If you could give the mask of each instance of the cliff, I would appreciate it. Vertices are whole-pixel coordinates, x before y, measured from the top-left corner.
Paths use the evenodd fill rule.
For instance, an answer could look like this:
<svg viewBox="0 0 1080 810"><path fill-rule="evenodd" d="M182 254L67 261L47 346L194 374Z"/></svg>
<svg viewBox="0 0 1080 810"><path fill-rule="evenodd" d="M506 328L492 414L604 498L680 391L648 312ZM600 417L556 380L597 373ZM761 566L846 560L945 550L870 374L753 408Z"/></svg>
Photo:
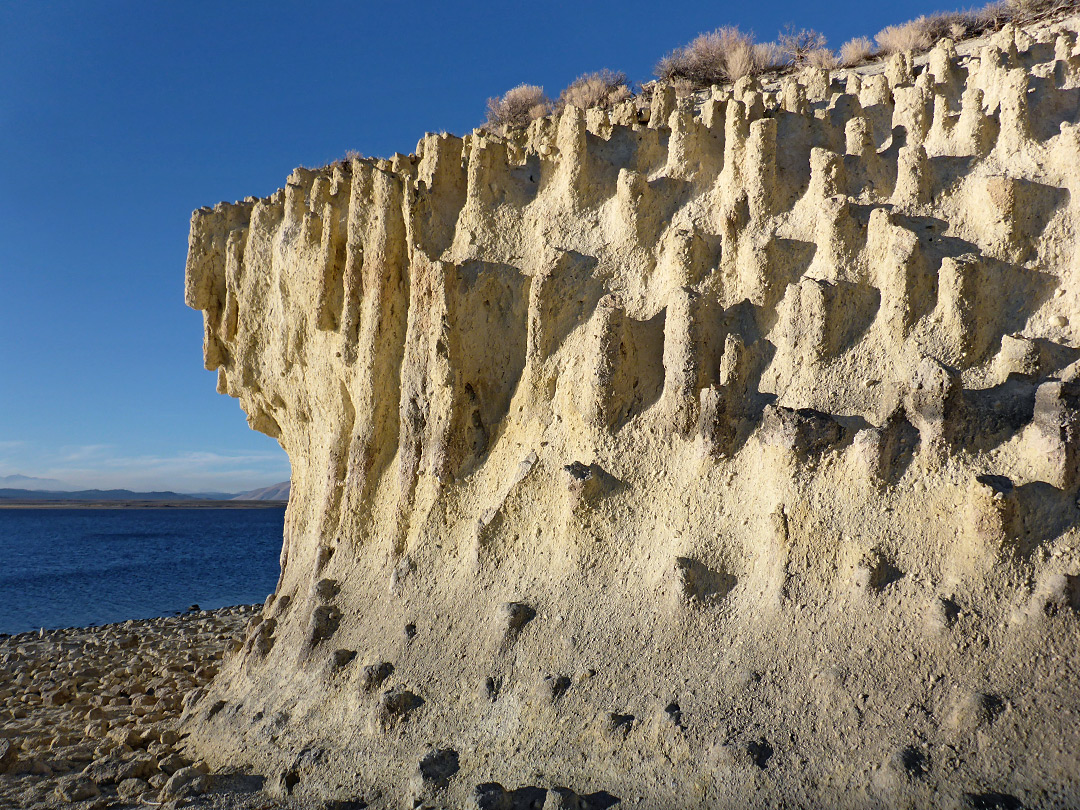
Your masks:
<svg viewBox="0 0 1080 810"><path fill-rule="evenodd" d="M659 87L645 111L629 100L611 110L571 108L511 136L426 134L413 154L296 170L274 196L198 210L192 217L185 300L205 314L205 366L218 372L218 390L238 398L253 428L278 439L293 463L279 585L207 693L187 707L191 746L216 765L252 764L295 799L355 799L376 807L895 806L1051 807L1080 802L1080 509L1080 207L1080 59L1073 20L1026 31L1009 28L962 54L947 40L917 64L902 53L877 72L807 70L769 87L749 79L684 100Z"/></svg>

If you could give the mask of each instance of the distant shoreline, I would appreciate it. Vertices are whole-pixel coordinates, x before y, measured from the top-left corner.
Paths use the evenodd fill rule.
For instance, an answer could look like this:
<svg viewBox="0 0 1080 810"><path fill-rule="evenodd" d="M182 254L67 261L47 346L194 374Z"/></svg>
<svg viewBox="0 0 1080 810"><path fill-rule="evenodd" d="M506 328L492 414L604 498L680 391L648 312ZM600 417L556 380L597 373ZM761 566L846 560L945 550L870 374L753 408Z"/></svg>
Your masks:
<svg viewBox="0 0 1080 810"><path fill-rule="evenodd" d="M105 501L11 499L13 500L0 500L0 509L56 509L61 508L76 509L250 509L281 508L287 505L287 501L176 500L177 501L129 500Z"/></svg>

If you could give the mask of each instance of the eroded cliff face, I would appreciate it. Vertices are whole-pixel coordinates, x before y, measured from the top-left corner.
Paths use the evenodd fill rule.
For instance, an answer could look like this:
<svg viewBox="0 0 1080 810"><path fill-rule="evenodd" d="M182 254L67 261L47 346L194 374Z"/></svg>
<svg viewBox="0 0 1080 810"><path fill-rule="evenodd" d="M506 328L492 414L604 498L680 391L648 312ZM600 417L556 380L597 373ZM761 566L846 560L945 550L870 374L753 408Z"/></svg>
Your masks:
<svg viewBox="0 0 1080 810"><path fill-rule="evenodd" d="M629 807L946 804L1056 806L1080 800L1080 512L1080 247L1080 54L1071 21L1030 32L1007 29L963 56L947 41L917 65L901 54L876 75L810 70L765 89L751 80L683 101L660 89L648 109L568 110L513 137L426 135L412 155L293 172L284 191L192 215L186 301L206 314L205 358L223 392L239 398L253 428L279 439L293 466L279 586L208 694L188 707L192 744L215 764L253 764L294 797L359 798L374 806Z"/></svg>

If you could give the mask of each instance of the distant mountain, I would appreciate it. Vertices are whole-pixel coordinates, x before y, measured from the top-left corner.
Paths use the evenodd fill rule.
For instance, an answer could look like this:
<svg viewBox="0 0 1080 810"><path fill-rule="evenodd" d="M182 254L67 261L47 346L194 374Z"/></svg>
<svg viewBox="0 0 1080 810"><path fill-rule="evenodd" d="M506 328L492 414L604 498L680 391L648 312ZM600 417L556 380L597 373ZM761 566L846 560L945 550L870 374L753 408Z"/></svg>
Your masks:
<svg viewBox="0 0 1080 810"><path fill-rule="evenodd" d="M232 500L265 500L284 501L289 499L291 488L291 481L286 481L274 485L246 492L233 496Z"/></svg>
<svg viewBox="0 0 1080 810"><path fill-rule="evenodd" d="M124 489L106 490L56 491L9 488L0 488L0 500L72 501L179 501L202 500L201 497L169 491L151 492L136 492Z"/></svg>
<svg viewBox="0 0 1080 810"><path fill-rule="evenodd" d="M48 478L41 478L16 474L0 476L0 488L32 488L36 490L46 490L57 491L70 489L69 485L59 480Z"/></svg>

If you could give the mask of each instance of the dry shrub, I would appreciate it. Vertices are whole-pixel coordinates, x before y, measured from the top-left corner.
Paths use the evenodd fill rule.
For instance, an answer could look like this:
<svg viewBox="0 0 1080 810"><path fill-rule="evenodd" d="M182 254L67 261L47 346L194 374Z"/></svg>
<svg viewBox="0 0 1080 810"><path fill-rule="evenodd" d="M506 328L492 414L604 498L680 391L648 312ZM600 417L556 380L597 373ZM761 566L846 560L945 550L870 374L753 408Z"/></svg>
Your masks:
<svg viewBox="0 0 1080 810"><path fill-rule="evenodd" d="M867 37L858 37L845 42L841 47L839 53L839 60L841 64L847 67L851 67L863 63L873 56L875 52L874 46L871 40Z"/></svg>
<svg viewBox="0 0 1080 810"><path fill-rule="evenodd" d="M351 166L354 161L363 160L363 156L359 151L353 150L347 150L344 156L333 161L321 168L330 168L339 167L347 171L351 171Z"/></svg>
<svg viewBox="0 0 1080 810"><path fill-rule="evenodd" d="M810 64L809 58L810 54L825 50L827 45L826 36L812 29L802 29L796 30L792 25L788 25L778 37L778 45L782 56L798 68Z"/></svg>
<svg viewBox="0 0 1080 810"><path fill-rule="evenodd" d="M776 68L782 66L784 62L784 56L780 45L774 42L766 43L755 43L753 50L755 68L755 72L760 72Z"/></svg>
<svg viewBox="0 0 1080 810"><path fill-rule="evenodd" d="M697 87L733 82L746 75L752 75L775 65L775 46L755 44L752 34L743 33L735 26L726 26L709 33L700 35L687 45L674 51L659 62L654 72L663 81L687 80Z"/></svg>
<svg viewBox="0 0 1080 810"><path fill-rule="evenodd" d="M925 16L902 24L889 26L874 36L881 53L888 55L906 51L922 51L931 47L934 42L930 35Z"/></svg>
<svg viewBox="0 0 1080 810"><path fill-rule="evenodd" d="M552 107L551 102L545 94L542 87L523 84L508 91L503 96L489 99L487 105L487 120L485 126L489 129L504 133L509 130L526 127L531 121L549 114Z"/></svg>
<svg viewBox="0 0 1080 810"><path fill-rule="evenodd" d="M1078 0L1003 0L999 2L990 4L998 7L998 14L1008 14L1011 21L1024 22L1032 21L1046 15L1055 14L1080 7ZM998 27L1005 23L1001 22Z"/></svg>
<svg viewBox="0 0 1080 810"><path fill-rule="evenodd" d="M684 98L689 96L695 92L698 88L691 82L685 79L676 79L670 83L674 91L677 98Z"/></svg>
<svg viewBox="0 0 1080 810"><path fill-rule="evenodd" d="M955 41L958 41L964 38L968 34L971 29L970 23L966 22L958 21L951 25L948 34L949 38Z"/></svg>
<svg viewBox="0 0 1080 810"><path fill-rule="evenodd" d="M945 38L956 40L961 39L971 33L977 33L982 30L980 26L975 12L942 12L920 18L927 34L934 43Z"/></svg>
<svg viewBox="0 0 1080 810"><path fill-rule="evenodd" d="M556 112L560 112L569 104L586 110L592 107L601 107L609 109L618 103L631 97L632 92L627 82L626 73L604 70L586 74L576 79L562 91L555 106Z"/></svg>
<svg viewBox="0 0 1080 810"><path fill-rule="evenodd" d="M999 0L996 2L992 2L972 13L974 33L980 33L991 30L998 30L1009 22L1014 20L1018 16L1018 9L1016 5L1008 0Z"/></svg>
<svg viewBox="0 0 1080 810"><path fill-rule="evenodd" d="M836 55L829 48L820 48L808 52L805 56L805 64L817 68L821 68L829 70L840 67L840 61Z"/></svg>
<svg viewBox="0 0 1080 810"><path fill-rule="evenodd" d="M1078 0L995 0L980 8L963 12L942 12L920 17L904 24L887 27L877 34L876 39L882 53L890 54L905 50L926 50L945 37L955 40L977 36L987 32L999 30L1009 22L1023 23L1033 21L1044 16L1080 6Z"/></svg>

